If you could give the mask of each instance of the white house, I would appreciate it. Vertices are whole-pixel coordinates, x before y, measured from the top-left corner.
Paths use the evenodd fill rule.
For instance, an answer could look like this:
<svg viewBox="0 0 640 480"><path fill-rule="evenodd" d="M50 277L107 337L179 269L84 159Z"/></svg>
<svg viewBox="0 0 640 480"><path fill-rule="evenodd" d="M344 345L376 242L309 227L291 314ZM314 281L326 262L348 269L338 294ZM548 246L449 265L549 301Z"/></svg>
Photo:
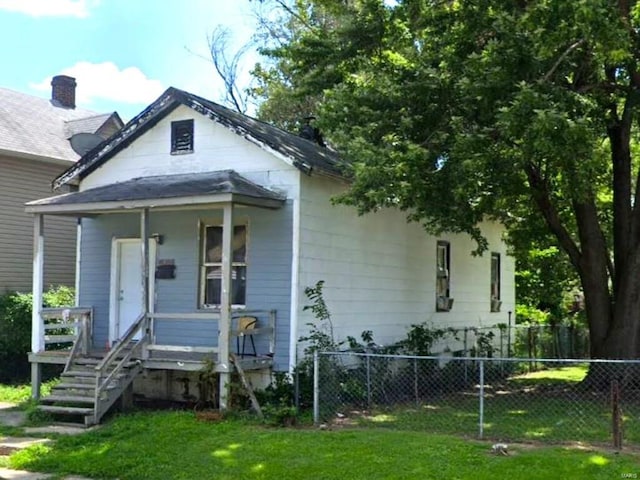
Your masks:
<svg viewBox="0 0 640 480"><path fill-rule="evenodd" d="M331 205L330 198L348 187L337 154L312 142L183 91L171 88L106 142L91 151L54 181L55 186L77 185L77 191L26 204L35 219L34 304L32 349L33 381L37 393L40 363L65 363L63 381L50 400L48 410L84 415L86 423L95 423L117 397L145 370L146 395L180 398L186 374L201 370L205 356L213 357L219 377L220 407L225 408L228 378L234 363L251 372L289 371L297 362L300 351L298 340L314 319L303 307L309 303L303 291L322 279L338 339L370 329L378 342L389 343L405 337L409 325L429 321L438 326L490 325L507 322L507 311L514 309L514 263L501 239L503 227L489 222L481 227L490 244L487 255L472 257L473 241L464 235L428 236L418 224L408 224L402 211L388 210L359 217L351 207ZM46 216L69 216L79 219L77 308L62 311L41 310L42 252L48 236L42 220ZM60 319L77 327L75 336L49 335L57 332ZM73 352L50 350L48 344L74 340ZM76 409L54 405L76 399ZM244 331L248 317L258 322Z"/></svg>

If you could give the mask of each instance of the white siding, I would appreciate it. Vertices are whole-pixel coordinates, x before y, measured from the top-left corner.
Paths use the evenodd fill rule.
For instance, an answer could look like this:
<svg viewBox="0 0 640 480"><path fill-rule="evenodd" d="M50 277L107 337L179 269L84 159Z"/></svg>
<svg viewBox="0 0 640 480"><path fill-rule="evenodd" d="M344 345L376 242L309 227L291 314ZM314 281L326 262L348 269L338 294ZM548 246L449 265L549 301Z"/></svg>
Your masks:
<svg viewBox="0 0 640 480"><path fill-rule="evenodd" d="M471 256L475 243L467 235L444 235L438 238L430 236L417 224L407 224L404 212L389 210L358 217L353 207L331 206L329 198L345 188L336 182L318 177L302 177L301 192L301 230L298 334L303 334L307 323L314 320L309 312L302 312L302 307L309 303L304 294L304 287L313 285L319 280L325 280L325 298L332 315L336 339L345 339L348 334L358 338L363 330L372 330L377 343L388 344L405 337L410 325L427 321L436 326L490 326L507 321L508 311L514 309L515 296L514 279L514 263L501 240L502 227L496 224L484 224L482 228L490 243L489 251L480 257ZM435 312L436 246L438 239L449 241L451 246L450 295L456 300L450 312ZM501 312L490 313L490 251L501 253L502 303Z"/></svg>
<svg viewBox="0 0 640 480"><path fill-rule="evenodd" d="M52 196L51 181L64 170L64 167L31 160L0 156L0 293L9 290L32 291L33 215L25 213L25 203L40 198ZM75 218L66 218L45 216L45 272L44 284L46 289L51 285L74 285L76 222Z"/></svg>
<svg viewBox="0 0 640 480"><path fill-rule="evenodd" d="M184 173L218 171L232 169L249 179L263 186L287 192L290 199L297 189L299 171L282 159L278 158L223 126L185 106L179 106L156 125L127 147L85 178L82 182L80 188L82 190L139 177ZM171 121L194 119L194 154L170 155Z"/></svg>

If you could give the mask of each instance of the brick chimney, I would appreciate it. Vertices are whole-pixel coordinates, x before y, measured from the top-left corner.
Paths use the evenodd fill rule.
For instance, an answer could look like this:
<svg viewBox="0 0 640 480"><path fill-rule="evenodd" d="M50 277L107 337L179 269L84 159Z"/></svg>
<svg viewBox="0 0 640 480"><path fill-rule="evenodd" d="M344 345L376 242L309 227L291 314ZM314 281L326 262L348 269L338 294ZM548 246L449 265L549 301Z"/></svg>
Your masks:
<svg viewBox="0 0 640 480"><path fill-rule="evenodd" d="M75 78L64 75L58 75L53 77L51 82L52 90L52 100L55 105L67 108L75 108L75 90L77 84Z"/></svg>

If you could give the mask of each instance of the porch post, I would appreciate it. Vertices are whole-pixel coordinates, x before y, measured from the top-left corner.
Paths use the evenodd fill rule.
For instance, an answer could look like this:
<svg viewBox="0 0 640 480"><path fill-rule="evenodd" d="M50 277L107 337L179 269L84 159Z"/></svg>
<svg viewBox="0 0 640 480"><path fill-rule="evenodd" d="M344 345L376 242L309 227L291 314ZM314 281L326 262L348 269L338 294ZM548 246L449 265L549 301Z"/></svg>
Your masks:
<svg viewBox="0 0 640 480"><path fill-rule="evenodd" d="M31 349L33 353L43 352L45 347L44 340L44 326L41 315L43 296L44 268L44 220L42 214L35 214L34 219L33 244L32 299L32 328ZM32 397L37 399L40 395L40 364L35 361L32 365Z"/></svg>
<svg viewBox="0 0 640 480"><path fill-rule="evenodd" d="M76 233L76 254L75 277L75 306L78 307L80 306L80 282L81 260L82 233L82 218L78 216L77 220Z"/></svg>
<svg viewBox="0 0 640 480"><path fill-rule="evenodd" d="M140 220L141 255L142 262L142 266L141 270L142 274L141 282L142 282L143 305L143 313L145 314L144 325L144 334L147 338L149 334L149 301L150 303L149 281L149 210L146 208L141 211ZM143 355L146 355L146 348L145 350Z"/></svg>
<svg viewBox="0 0 640 480"><path fill-rule="evenodd" d="M231 317L232 264L232 258L233 224L233 204L225 204L223 212L222 264L222 284L218 349L218 368L220 372L219 387L220 394L219 405L221 410L227 409L229 383L230 377L230 360L229 352Z"/></svg>

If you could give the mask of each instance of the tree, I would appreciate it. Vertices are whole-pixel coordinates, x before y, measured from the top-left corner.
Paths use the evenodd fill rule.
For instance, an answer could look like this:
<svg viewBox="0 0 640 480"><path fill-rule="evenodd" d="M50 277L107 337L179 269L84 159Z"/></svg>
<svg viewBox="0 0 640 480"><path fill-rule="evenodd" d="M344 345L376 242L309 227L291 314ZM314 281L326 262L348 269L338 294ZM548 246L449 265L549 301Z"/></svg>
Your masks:
<svg viewBox="0 0 640 480"><path fill-rule="evenodd" d="M430 232L466 232L476 240L478 254L487 248L477 224L486 219L502 221L509 227L530 219L524 212L533 212L568 258L581 283L590 333L591 353L593 358L634 358L640 354L640 218L640 185L637 156L640 73L640 7L632 0L518 1L490 0L399 0L395 3L378 0L297 0L291 7L300 21L287 43L268 52L278 65L288 64L287 81L279 86L298 96L321 92L317 121L327 137L350 162L351 189L339 199L365 213L389 206L407 211L408 220L420 222ZM271 107L269 98L261 108Z"/></svg>
<svg viewBox="0 0 640 480"><path fill-rule="evenodd" d="M302 88L297 84L301 74L295 61L288 54L281 55L294 38L311 30L323 31L330 28L331 17L311 8L304 0L262 0L257 2L255 11L258 22L257 41L261 43L260 53L272 60L266 65L258 63L252 72L257 84L249 90L255 99L267 99L258 106L258 118L289 131L299 131L302 126L301 121L314 113L322 97L322 86L327 82ZM311 48L315 55L321 55L315 43Z"/></svg>
<svg viewBox="0 0 640 480"><path fill-rule="evenodd" d="M231 34L228 28L219 25L213 31L208 40L211 59L218 75L223 82L224 88L224 102L240 113L246 113L248 101L250 93L242 88L239 79L242 72L240 67L242 61L252 45L250 42L242 46L234 52L230 59L228 54L230 46L229 45Z"/></svg>

